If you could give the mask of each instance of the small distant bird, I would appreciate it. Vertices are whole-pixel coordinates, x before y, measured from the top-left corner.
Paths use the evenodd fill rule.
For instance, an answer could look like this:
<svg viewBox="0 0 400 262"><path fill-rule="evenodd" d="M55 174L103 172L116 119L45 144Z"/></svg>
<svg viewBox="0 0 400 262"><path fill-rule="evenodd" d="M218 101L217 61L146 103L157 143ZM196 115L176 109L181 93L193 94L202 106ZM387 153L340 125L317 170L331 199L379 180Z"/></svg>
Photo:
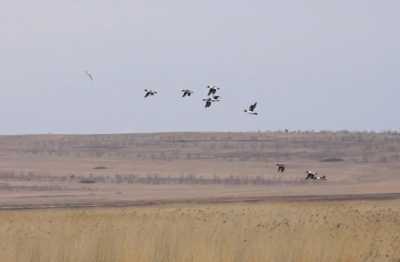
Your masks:
<svg viewBox="0 0 400 262"><path fill-rule="evenodd" d="M145 96L144 97L146 98L150 96L154 96L154 95L158 94L158 92L153 90L146 89L144 90L145 92Z"/></svg>
<svg viewBox="0 0 400 262"><path fill-rule="evenodd" d="M205 104L205 108L208 108L213 104L211 103L215 101L211 98L206 98L208 99L203 99L203 101L207 102Z"/></svg>
<svg viewBox="0 0 400 262"><path fill-rule="evenodd" d="M221 89L215 86L209 85L206 87L209 89L208 96L212 96L216 94L217 90Z"/></svg>
<svg viewBox="0 0 400 262"><path fill-rule="evenodd" d="M281 163L278 163L276 164L278 173L284 173L286 168L286 166L285 165Z"/></svg>
<svg viewBox="0 0 400 262"><path fill-rule="evenodd" d="M182 97L190 96L195 92L193 91L188 89L185 89L181 90L182 94L183 92Z"/></svg>
<svg viewBox="0 0 400 262"><path fill-rule="evenodd" d="M217 102L220 101L221 97L221 96L216 95L212 97L213 101L213 102Z"/></svg>
<svg viewBox="0 0 400 262"><path fill-rule="evenodd" d="M257 102L255 102L255 103L249 106L249 108L244 110L244 112L250 114L254 115L258 115L257 111L256 113L255 110L257 106Z"/></svg>
<svg viewBox="0 0 400 262"><path fill-rule="evenodd" d="M87 77L91 80L93 81L94 79L93 75L87 70L84 71L84 72Z"/></svg>
<svg viewBox="0 0 400 262"><path fill-rule="evenodd" d="M327 180L326 176L318 176L318 173L313 171L307 170L309 171L306 171L307 176L306 176L305 180L325 180L325 181Z"/></svg>

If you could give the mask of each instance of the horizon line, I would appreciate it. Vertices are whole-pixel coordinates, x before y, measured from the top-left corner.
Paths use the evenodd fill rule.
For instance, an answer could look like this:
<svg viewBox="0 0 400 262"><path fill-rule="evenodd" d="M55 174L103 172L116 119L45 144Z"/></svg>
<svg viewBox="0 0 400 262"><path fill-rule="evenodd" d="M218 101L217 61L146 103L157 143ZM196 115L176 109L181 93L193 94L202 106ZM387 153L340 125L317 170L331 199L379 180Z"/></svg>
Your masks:
<svg viewBox="0 0 400 262"><path fill-rule="evenodd" d="M303 129L294 130L286 129L279 129L275 130L257 130L229 131L211 131L213 130L205 131L155 131L133 132L112 132L114 133L106 132L100 132L96 133L86 132L68 133L70 132L52 132L44 133L40 132L36 133L10 133L0 134L0 137L15 136L42 136L51 135L58 136L56 135L71 136L84 136L107 135L151 135L174 134L212 134L210 133L219 134L232 134L255 133L287 133L291 134L296 133L304 134L315 133L346 133L357 134L361 133L366 134L400 134L400 130L396 129L382 130L348 130L344 129L338 130L322 130L324 129L319 130L311 129L307 130Z"/></svg>

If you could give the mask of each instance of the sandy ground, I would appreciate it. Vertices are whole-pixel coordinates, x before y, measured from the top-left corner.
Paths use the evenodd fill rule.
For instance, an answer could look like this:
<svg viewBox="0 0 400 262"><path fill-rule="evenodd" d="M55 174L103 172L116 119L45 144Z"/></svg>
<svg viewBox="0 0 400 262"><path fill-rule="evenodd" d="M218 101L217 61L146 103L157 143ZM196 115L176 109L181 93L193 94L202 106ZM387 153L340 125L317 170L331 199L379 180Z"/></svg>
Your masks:
<svg viewBox="0 0 400 262"><path fill-rule="evenodd" d="M294 133L268 132L264 133L175 133L153 134L99 135L78 136L70 135L9 136L0 136L0 208L68 206L103 206L158 202L181 202L199 200L261 198L291 196L320 196L366 194L388 194L400 192L400 135L394 134L346 133ZM305 172L308 168L328 177L326 182L304 182ZM284 174L276 173L276 162L286 163L287 169Z"/></svg>

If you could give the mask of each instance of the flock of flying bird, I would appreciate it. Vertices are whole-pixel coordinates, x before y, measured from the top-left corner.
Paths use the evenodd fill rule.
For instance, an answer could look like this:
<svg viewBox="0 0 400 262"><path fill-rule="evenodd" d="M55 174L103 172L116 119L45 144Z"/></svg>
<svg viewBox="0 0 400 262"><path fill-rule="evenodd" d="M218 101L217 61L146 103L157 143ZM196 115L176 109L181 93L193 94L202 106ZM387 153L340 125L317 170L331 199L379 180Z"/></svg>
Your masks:
<svg viewBox="0 0 400 262"><path fill-rule="evenodd" d="M207 85L208 91L206 98L202 99L205 103L205 108L208 108L212 106L212 104L221 101L221 96L216 93L221 89L214 85ZM318 172L306 171L307 175L305 179L308 180L327 180L326 176L318 176ZM255 102L245 109L244 110L245 113L253 115L258 115L258 112L256 112L257 102ZM158 92L154 90L148 89L144 89L145 94L144 95L145 99L158 94ZM182 98L189 97L195 92L193 90L187 89L182 89ZM280 163L276 164L279 173L285 172L286 166ZM87 77L92 81L94 80L93 75L87 70L83 71ZM285 132L288 132L286 128Z"/></svg>
<svg viewBox="0 0 400 262"><path fill-rule="evenodd" d="M214 85L207 85L208 91L207 97L201 100L205 102L205 108L209 108L214 104L212 103L220 102L221 100L221 96L217 94L218 90L220 90L220 88ZM257 102L255 102L245 109L244 112L251 115L257 115L260 113L256 112ZM149 97L157 95L158 93L157 91L148 89L144 89L145 94L143 98L149 98ZM182 89L181 91L182 93L182 98L189 97L195 92L193 90L187 89ZM87 77L93 82L94 78L92 74L87 70L83 71Z"/></svg>
<svg viewBox="0 0 400 262"><path fill-rule="evenodd" d="M220 88L213 85L209 85L207 86L208 90L208 93L206 98L205 98L201 100L205 102L205 108L207 108L211 107L213 103L221 101L221 96L217 95L217 91L221 89ZM258 115L258 112L256 112L257 102L254 102L256 103L250 105L249 107L244 110L244 112L253 115ZM189 97L195 92L193 90L187 89L182 89L181 91L182 93L182 98ZM147 98L151 96L157 95L158 93L157 91L148 89L143 90L145 93L144 98Z"/></svg>

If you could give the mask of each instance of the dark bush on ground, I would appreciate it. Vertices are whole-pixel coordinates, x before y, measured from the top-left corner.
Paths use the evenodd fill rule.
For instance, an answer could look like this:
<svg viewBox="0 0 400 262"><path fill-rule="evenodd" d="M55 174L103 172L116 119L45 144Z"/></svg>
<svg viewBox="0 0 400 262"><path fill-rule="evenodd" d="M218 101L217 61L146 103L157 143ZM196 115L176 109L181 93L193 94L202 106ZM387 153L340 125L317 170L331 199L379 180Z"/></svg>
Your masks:
<svg viewBox="0 0 400 262"><path fill-rule="evenodd" d="M94 167L93 169L98 170L102 170L109 169L107 167L103 166L96 166L98 167Z"/></svg>
<svg viewBox="0 0 400 262"><path fill-rule="evenodd" d="M345 160L341 158L324 158L326 159L322 159L321 162L342 162Z"/></svg>

